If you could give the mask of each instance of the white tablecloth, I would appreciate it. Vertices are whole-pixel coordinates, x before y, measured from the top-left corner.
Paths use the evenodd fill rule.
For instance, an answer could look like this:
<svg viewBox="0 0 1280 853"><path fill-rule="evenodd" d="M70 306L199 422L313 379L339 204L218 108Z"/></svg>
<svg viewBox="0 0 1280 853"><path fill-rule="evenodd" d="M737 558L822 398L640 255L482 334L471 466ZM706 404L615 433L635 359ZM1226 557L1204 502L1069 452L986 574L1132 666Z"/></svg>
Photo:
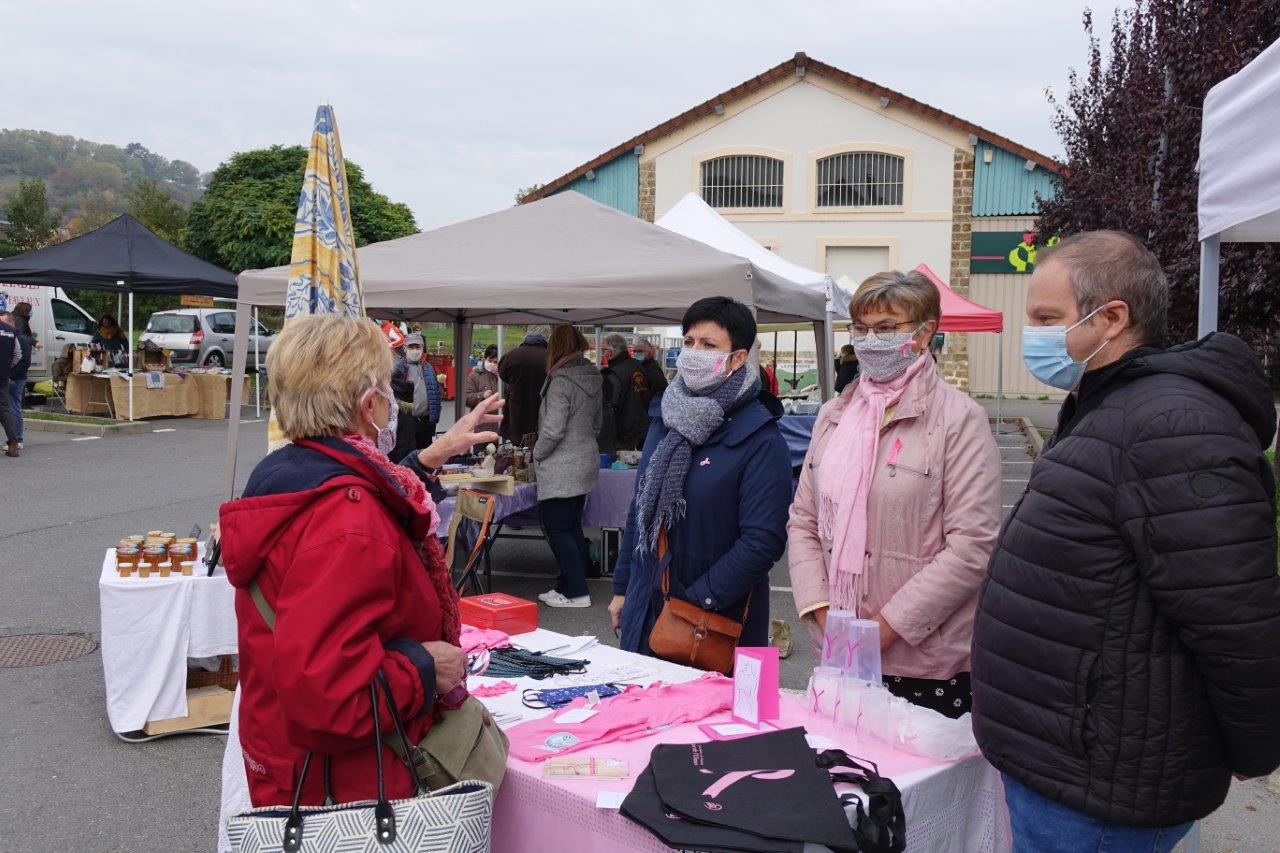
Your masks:
<svg viewBox="0 0 1280 853"><path fill-rule="evenodd" d="M999 775L979 754L955 762L945 763L893 777L902 792L908 831L908 850L950 853L1002 853L1011 849L1008 816ZM504 781L494 808L494 853L512 849L541 849L520 831L522 809L537 808L574 811L577 824L601 824L602 850L664 850L652 836L614 811L597 809L593 799L554 787L550 782L512 771ZM647 684L660 679L674 684L702 676L700 671L597 644L579 653L576 648L584 638L572 638L542 629L512 638L515 644L553 654L591 660L589 671L603 675L624 668L645 668L649 672L632 683ZM223 825L227 818L250 807L238 732L238 718L234 713L222 764L222 793L218 853L230 853ZM524 687L545 688L558 685L559 679L540 681L526 679L506 679L518 685L518 690L482 701L497 714L512 713L530 720L553 712L526 709L520 700ZM499 679L471 677L469 687L496 683ZM545 850L560 848L549 838ZM806 851L827 849L806 844ZM633 776L644 768L632 767Z"/></svg>
<svg viewBox="0 0 1280 853"><path fill-rule="evenodd" d="M145 722L187 716L186 685L187 659L237 653L237 642L234 591L221 568L210 578L199 562L194 575L186 577L180 575L120 578L112 549L105 554L100 576L101 642L108 716L113 731L120 733L140 730Z"/></svg>

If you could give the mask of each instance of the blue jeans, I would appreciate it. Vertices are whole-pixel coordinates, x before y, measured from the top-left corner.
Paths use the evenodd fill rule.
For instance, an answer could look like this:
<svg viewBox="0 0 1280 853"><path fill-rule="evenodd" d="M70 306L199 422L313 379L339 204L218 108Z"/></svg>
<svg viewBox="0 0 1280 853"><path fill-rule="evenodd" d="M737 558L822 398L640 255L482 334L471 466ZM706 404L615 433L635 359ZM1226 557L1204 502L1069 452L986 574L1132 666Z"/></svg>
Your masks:
<svg viewBox="0 0 1280 853"><path fill-rule="evenodd" d="M554 589L569 599L589 595L585 577L591 560L581 521L586 495L576 497L548 499L539 502L543 526L558 567L558 577Z"/></svg>
<svg viewBox="0 0 1280 853"><path fill-rule="evenodd" d="M1006 774L1002 774L1006 798L1011 820L1014 853L1115 853L1169 853L1191 828L1192 822L1158 828L1140 828L1102 821L1058 803L1022 785Z"/></svg>
<svg viewBox="0 0 1280 853"><path fill-rule="evenodd" d="M16 435L16 440L20 442L23 440L23 422L22 411L25 393L26 377L19 379L11 379L9 383L9 392L12 408L12 414Z"/></svg>

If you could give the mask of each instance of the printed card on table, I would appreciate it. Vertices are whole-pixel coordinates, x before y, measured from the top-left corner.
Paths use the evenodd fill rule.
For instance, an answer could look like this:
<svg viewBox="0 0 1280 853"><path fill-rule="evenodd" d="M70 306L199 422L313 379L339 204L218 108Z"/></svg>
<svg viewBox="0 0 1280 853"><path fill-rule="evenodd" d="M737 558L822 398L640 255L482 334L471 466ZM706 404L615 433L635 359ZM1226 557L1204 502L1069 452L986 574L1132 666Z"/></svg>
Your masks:
<svg viewBox="0 0 1280 853"><path fill-rule="evenodd" d="M779 653L777 647L746 647L736 649L734 673L734 702L732 712L733 719L755 725L764 720L779 719Z"/></svg>

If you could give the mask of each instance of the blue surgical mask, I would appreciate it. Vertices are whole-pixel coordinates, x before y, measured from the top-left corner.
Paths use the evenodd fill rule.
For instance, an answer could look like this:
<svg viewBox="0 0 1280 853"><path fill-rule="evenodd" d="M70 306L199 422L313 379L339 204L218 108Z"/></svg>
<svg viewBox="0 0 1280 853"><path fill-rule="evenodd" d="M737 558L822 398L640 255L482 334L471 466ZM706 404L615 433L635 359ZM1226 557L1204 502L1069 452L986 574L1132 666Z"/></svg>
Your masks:
<svg viewBox="0 0 1280 853"><path fill-rule="evenodd" d="M1066 338L1067 333L1088 320L1104 306L1100 306L1071 326L1024 326L1022 334L1022 356L1027 369L1037 380L1061 390L1070 391L1077 387L1087 367L1087 363L1111 341L1106 341L1082 361L1076 361L1069 355Z"/></svg>

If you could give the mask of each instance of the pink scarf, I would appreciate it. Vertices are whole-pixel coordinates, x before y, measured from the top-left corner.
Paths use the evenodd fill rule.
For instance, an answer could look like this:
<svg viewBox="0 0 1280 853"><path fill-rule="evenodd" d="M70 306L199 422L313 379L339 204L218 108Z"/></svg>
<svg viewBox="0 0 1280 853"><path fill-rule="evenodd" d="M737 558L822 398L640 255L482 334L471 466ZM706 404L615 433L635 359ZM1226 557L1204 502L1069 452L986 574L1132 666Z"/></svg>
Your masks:
<svg viewBox="0 0 1280 853"><path fill-rule="evenodd" d="M887 410L898 403L908 386L933 363L930 357L919 357L898 379L883 384L862 376L824 451L819 473L819 535L831 544L831 608L855 611L865 562L867 538L867 502L876 462L879 436Z"/></svg>
<svg viewBox="0 0 1280 853"><path fill-rule="evenodd" d="M389 480L398 485L414 508L430 517L428 532L424 539L413 544L426 569L440 604L443 640L455 645L459 643L461 625L458 594L453 585L450 569L445 563L443 549L436 535L439 519L435 506L424 485L415 473L407 467L393 463L381 453L370 439L358 433L349 433L341 437L343 441L353 448Z"/></svg>

